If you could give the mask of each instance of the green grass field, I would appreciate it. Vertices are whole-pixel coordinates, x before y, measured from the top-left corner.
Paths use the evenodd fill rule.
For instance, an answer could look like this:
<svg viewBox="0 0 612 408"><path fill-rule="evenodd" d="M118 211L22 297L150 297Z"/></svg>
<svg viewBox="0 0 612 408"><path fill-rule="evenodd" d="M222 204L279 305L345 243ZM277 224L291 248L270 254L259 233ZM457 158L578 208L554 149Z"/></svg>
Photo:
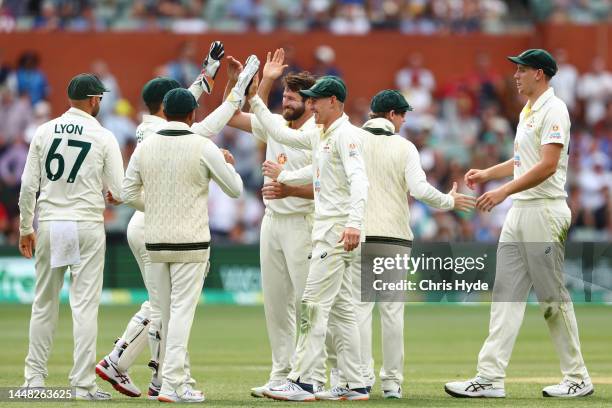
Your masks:
<svg viewBox="0 0 612 408"><path fill-rule="evenodd" d="M314 404L329 406L340 404L366 404L370 406L455 407L612 407L612 306L576 306L584 356L595 385L595 395L578 400L558 400L541 397L541 387L560 381L559 365L543 320L536 307L530 305L510 364L506 386L507 398L502 400L473 400L453 399L444 393L443 384L450 380L467 378L474 374L477 354L486 335L488 322L488 306L408 305L406 311L406 327L404 400L383 401L378 384L374 387L371 401L364 403L334 402ZM190 349L193 375L207 395L206 406L273 406L296 405L249 397L249 388L267 381L270 359L262 307L199 306L192 331ZM23 362L27 351L29 306L2 305L0 311L3 333L0 337L0 387L18 386L22 384ZM47 386L67 386L67 377L72 364L72 340L69 307L62 306L60 321L50 362ZM101 307L99 318L98 357L105 354L136 308L124 306ZM113 406L135 407L152 405L158 402L125 397L117 393L106 383L100 380L99 385L113 393ZM151 373L145 365L149 355L143 355L131 372L138 386L145 390ZM49 407L82 405L88 402L6 403L0 402L0 406L41 405ZM380 333L375 329L375 357L380 361Z"/></svg>

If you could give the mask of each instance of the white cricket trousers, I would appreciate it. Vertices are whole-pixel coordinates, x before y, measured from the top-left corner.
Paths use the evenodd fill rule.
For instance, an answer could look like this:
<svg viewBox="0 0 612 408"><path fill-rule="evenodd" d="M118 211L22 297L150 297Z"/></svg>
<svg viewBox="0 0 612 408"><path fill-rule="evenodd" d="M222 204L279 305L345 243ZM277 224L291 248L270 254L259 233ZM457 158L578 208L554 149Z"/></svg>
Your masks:
<svg viewBox="0 0 612 408"><path fill-rule="evenodd" d="M375 381L374 366L374 360L372 356L372 315L375 303L380 314L382 335L382 350L383 356L380 377L382 390L396 391L403 384L404 352L404 301L372 302L361 302L361 263L359 267L354 269L353 281L354 295L356 307L357 322L360 332L360 352L364 379L367 386L373 386ZM397 249L397 254L410 256L411 248L406 246L396 245Z"/></svg>
<svg viewBox="0 0 612 408"><path fill-rule="evenodd" d="M577 324L570 296L565 286L563 273L564 251L564 241L571 222L571 212L564 199L537 199L535 200L515 200L507 216L502 230L497 254L496 275L494 286L488 337L480 352L478 360L478 375L491 381L498 386L503 386L507 366L523 319L527 297L533 285L553 342L560 360L561 371L565 379L580 382L588 376L581 352Z"/></svg>
<svg viewBox="0 0 612 408"><path fill-rule="evenodd" d="M343 243L338 243L344 226L336 224L325 235L322 239L315 239L313 243L312 259L304 293L301 304L301 320L294 366L287 379L309 384L313 384L313 372L320 366L328 325L330 330L338 334L336 340L338 366L343 372L349 388L363 388L364 386L360 370L361 363L360 359L359 330L357 326L352 291L352 276L351 269L355 263L360 262L360 247L348 253L343 248Z"/></svg>
<svg viewBox="0 0 612 408"><path fill-rule="evenodd" d="M176 392L181 396L185 391L184 386L191 382L191 377L185 366L189 338L195 312L201 293L207 268L210 251L208 249L206 261L201 263L151 263L151 276L157 283L159 304L162 320L162 338L165 338L165 353L163 353L162 388L161 392L166 393Z"/></svg>
<svg viewBox="0 0 612 408"><path fill-rule="evenodd" d="M365 385L371 387L375 384L374 361L372 354L372 315L375 303L378 307L381 320L383 360L380 372L381 386L382 390L396 391L403 384L404 352L404 301L372 302L361 302L361 262L353 270L353 295L355 302L355 312L360 334L360 356ZM327 357L332 367L336 367L337 361L335 340L338 334L328 330L326 345L327 345ZM395 245L397 254L410 256L411 248L403 245ZM325 370L323 365L314 370L319 373ZM340 381L344 381L344 374L340 372Z"/></svg>
<svg viewBox="0 0 612 408"><path fill-rule="evenodd" d="M141 321L140 316L150 320L148 331L149 338L153 339L160 335L159 346L154 346L152 339L148 342L151 354L151 360L158 362L158 374L162 373L165 344L165 340L161 335L161 312L159 306L157 283L151 272L151 268L152 264L148 253L145 246L145 235L144 212L136 211L133 215L128 225L127 232L127 240L130 248L138 264L148 295L148 300L142 303L141 307L131 320L134 321ZM185 361L185 369L189 378L188 383L194 385L195 381L190 374L190 366L188 355ZM128 327L122 336L126 341L126 334L128 329Z"/></svg>
<svg viewBox="0 0 612 408"><path fill-rule="evenodd" d="M59 296L64 280L64 274L69 269L71 282L69 295L73 321L73 333L74 347L73 358L74 362L69 378L71 386L86 388L91 390L95 388L95 379L97 324L98 308L102 289L105 249L105 231L103 222L78 222L80 264L56 268L51 268L50 237L50 222L40 221L36 237L35 260L36 276L35 293L29 331L29 350L25 362L25 380L29 381L37 376L48 377L47 364L52 345L54 333L57 325L59 309Z"/></svg>
<svg viewBox="0 0 612 408"><path fill-rule="evenodd" d="M310 262L309 258L312 248L311 240L312 222L312 214L302 214L282 215L267 209L262 221L260 237L260 255L262 288L266 323L272 355L272 368L270 374L270 381L285 381L292 368L291 362L295 351L297 324L299 320L299 306L307 279Z"/></svg>

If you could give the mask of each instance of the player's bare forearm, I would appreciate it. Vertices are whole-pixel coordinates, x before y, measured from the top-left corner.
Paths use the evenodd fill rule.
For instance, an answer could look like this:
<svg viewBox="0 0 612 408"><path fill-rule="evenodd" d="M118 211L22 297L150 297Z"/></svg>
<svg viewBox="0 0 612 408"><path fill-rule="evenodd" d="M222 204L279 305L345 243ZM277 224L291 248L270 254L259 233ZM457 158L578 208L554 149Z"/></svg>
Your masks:
<svg viewBox="0 0 612 408"><path fill-rule="evenodd" d="M273 86L274 81L271 79L267 78L264 76L261 81L258 88L257 93L257 94L267 106L268 103L268 98Z"/></svg>
<svg viewBox="0 0 612 408"><path fill-rule="evenodd" d="M252 133L251 114L240 111L236 111L232 118L228 121L227 125L234 128L237 128L249 133Z"/></svg>
<svg viewBox="0 0 612 408"><path fill-rule="evenodd" d="M486 174L487 180L494 180L512 176L514 171L514 160L510 159L505 162L496 165L489 168L485 170Z"/></svg>
<svg viewBox="0 0 612 408"><path fill-rule="evenodd" d="M234 79L229 79L226 84L224 91L223 100L226 100L227 98L227 97L232 89L236 84L237 81Z"/></svg>
<svg viewBox="0 0 612 408"><path fill-rule="evenodd" d="M541 147L541 160L527 172L520 177L510 182L506 183L503 187L505 192L509 195L517 193L534 187L540 184L554 174L557 168L558 163L563 145L559 144L548 144Z"/></svg>
<svg viewBox="0 0 612 408"><path fill-rule="evenodd" d="M314 199L314 194L313 187L312 183L307 185L301 186L286 186L289 190L289 195L295 197L307 199Z"/></svg>

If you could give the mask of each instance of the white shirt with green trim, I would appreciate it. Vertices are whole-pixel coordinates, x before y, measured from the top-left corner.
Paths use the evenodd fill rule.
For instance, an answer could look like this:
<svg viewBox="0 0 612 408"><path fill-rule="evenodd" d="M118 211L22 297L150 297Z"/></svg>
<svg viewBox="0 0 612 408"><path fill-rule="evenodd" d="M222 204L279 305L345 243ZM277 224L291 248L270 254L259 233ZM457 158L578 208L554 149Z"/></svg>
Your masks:
<svg viewBox="0 0 612 408"><path fill-rule="evenodd" d="M284 170L291 171L296 170L309 165L312 163L312 154L310 151L288 146L280 143L268 137L268 134L255 115L251 115L251 120L252 134L262 142L267 144L266 149L266 160L272 161L282 165ZM286 197L288 198L273 200L263 200L266 207L276 213L285 215L296 214L311 214L314 210L314 204L313 200L296 197ZM303 132L316 129L314 118L309 118L298 130ZM284 126L289 127L289 124L281 115L275 114L273 116L276 126ZM265 177L263 182L270 182L271 178ZM308 184L312 182L311 178L304 184Z"/></svg>
<svg viewBox="0 0 612 408"><path fill-rule="evenodd" d="M271 138L285 145L312 151L313 161L311 174L314 190L315 208L313 234L313 239L323 239L328 231L336 224L363 230L363 226L368 190L368 183L361 151L363 137L365 131L351 124L346 113L332 123L326 131L320 126L313 130L299 131L275 124L273 117L259 96L250 99L252 110ZM294 185L303 184L303 177L293 180L286 175L287 172L281 172L278 178L279 182Z"/></svg>
<svg viewBox="0 0 612 408"><path fill-rule="evenodd" d="M529 189L512 195L511 197L516 200L525 200L547 198L566 198L567 194L564 188L566 180L568 164L570 135L570 119L566 104L559 98L555 96L553 88L549 87L530 107L528 102L521 112L514 145L514 180L520 177L541 161L541 146L548 144L561 144L563 147L555 173L538 185Z"/></svg>
<svg viewBox="0 0 612 408"><path fill-rule="evenodd" d="M103 190L108 189L115 197L119 197L124 172L121 152L115 136L108 130L102 127L94 117L83 111L75 108L71 108L59 117L43 124L36 131L30 146L22 180L19 202L20 214L20 235L26 235L34 232L33 225L35 206L38 205L38 220L43 221L86 221L103 222L103 213L105 206ZM40 194L36 202L36 194L40 189Z"/></svg>

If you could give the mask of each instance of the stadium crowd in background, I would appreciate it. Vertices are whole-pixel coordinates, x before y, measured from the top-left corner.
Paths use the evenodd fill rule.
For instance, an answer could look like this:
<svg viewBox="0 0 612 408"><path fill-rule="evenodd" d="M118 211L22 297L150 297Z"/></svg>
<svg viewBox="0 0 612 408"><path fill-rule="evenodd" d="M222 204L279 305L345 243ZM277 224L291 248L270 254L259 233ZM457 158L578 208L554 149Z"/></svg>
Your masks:
<svg viewBox="0 0 612 408"><path fill-rule="evenodd" d="M210 30L230 32L241 32L253 29L262 32L283 29L299 32L317 29L327 30L339 34L365 34L373 30L397 30L407 33L424 33L445 32L456 33L479 32L496 33L525 28L534 23L545 20L556 22L590 23L610 20L610 0L357 0L310 0L302 1L280 0L159 0L3 0L0 9L0 31L57 30L79 31L98 30L127 30L142 31L162 29L182 33L201 33Z"/></svg>
<svg viewBox="0 0 612 408"><path fill-rule="evenodd" d="M511 76L505 77L491 69L488 55L482 53L476 58L472 72L447 83L438 83L421 54L406 55L406 62L387 83L402 92L415 109L407 115L401 133L415 144L420 152L422 164L430 183L442 191L449 191L453 181L461 180L467 168L484 168L512 157L516 117L524 104L517 94ZM564 50L556 50L560 71L552 82L556 92L567 104L571 112L570 170L568 174L568 204L572 210L573 224L569 240L604 241L612 239L612 74L601 58L595 58L589 71L580 72L570 63L571 59ZM36 54L26 50L16 61L4 61L0 50L0 245L16 245L19 237L17 199L29 144L38 125L50 119L51 109L47 99L51 91ZM260 189L262 184L261 165L264 159L264 147L243 131L226 127L214 140L219 146L230 150L236 159L236 169L244 181L245 190L239 200L228 200L215 185L211 184L209 204L211 232L215 243L257 243L263 211ZM447 213L434 210L416 201L411 201L412 226L418 239L430 241L438 240L495 242L499 236L505 214L511 205L508 200L491 212ZM99 117L101 123L113 131L119 142L126 164L135 147L135 126L142 111L121 97L119 81L104 61L94 61L91 68L111 92L104 98ZM292 60L299 51L287 46L288 72L306 68L319 75L340 73L332 47L320 46L312 57L311 66L300 67ZM178 80L197 61L187 42L177 58L156 69L156 74L172 76ZM106 227L109 236L123 237L132 212L126 205L106 210ZM345 110L353 123L360 126L367 120L369 100L349 99ZM270 107L278 112L280 105L278 90L270 95ZM491 181L478 195L495 187Z"/></svg>

